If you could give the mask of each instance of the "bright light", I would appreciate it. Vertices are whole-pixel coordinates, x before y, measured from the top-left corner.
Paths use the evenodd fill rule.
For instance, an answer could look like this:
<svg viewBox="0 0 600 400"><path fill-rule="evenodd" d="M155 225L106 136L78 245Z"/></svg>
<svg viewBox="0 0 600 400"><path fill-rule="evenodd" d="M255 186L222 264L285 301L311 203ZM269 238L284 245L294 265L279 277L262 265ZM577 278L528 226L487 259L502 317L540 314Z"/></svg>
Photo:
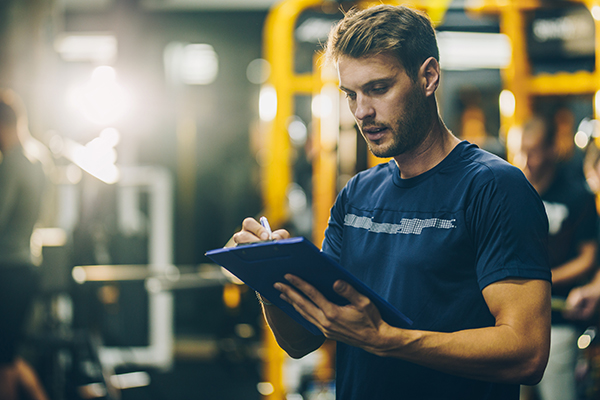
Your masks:
<svg viewBox="0 0 600 400"><path fill-rule="evenodd" d="M259 58L250 62L247 67L246 72L247 77L250 82L256 84L261 84L265 83L268 79L270 75L271 71L271 67L269 62L263 59Z"/></svg>
<svg viewBox="0 0 600 400"><path fill-rule="evenodd" d="M502 90L499 97L499 106L501 115L505 117L511 117L514 115L516 107L516 100L514 95L511 91L507 90Z"/></svg>
<svg viewBox="0 0 600 400"><path fill-rule="evenodd" d="M84 86L78 89L74 89L69 95L69 103L86 117L90 121L99 125L106 125L114 122L124 115L130 106L130 100L129 96L123 88L116 83L116 72L112 67L106 66L100 66L93 71L90 82Z"/></svg>
<svg viewBox="0 0 600 400"><path fill-rule="evenodd" d="M257 389L260 394L264 396L266 396L270 395L274 393L274 389L273 385L269 382L259 382L257 385Z"/></svg>
<svg viewBox="0 0 600 400"><path fill-rule="evenodd" d="M511 58L511 43L509 37L503 34L443 31L437 34L439 50L440 50L440 64L443 70L453 70L490 69L497 69L506 68L510 62Z"/></svg>
<svg viewBox="0 0 600 400"><path fill-rule="evenodd" d="M76 184L81 181L82 177L82 173L81 168L74 164L69 164L66 168L65 174L68 181L72 184Z"/></svg>
<svg viewBox="0 0 600 400"><path fill-rule="evenodd" d="M133 372L115 375L110 376L111 383L115 388L120 389L125 389L141 387L148 386L151 381L149 374L146 372L140 371L138 372Z"/></svg>
<svg viewBox="0 0 600 400"><path fill-rule="evenodd" d="M77 283L81 284L85 283L87 279L87 275L85 270L82 266L77 266L72 269L72 270L71 274L73 278Z"/></svg>
<svg viewBox="0 0 600 400"><path fill-rule="evenodd" d="M306 193L300 185L293 183L288 187L287 192L287 196L289 204L290 209L293 214L298 214L306 209L308 203Z"/></svg>
<svg viewBox="0 0 600 400"><path fill-rule="evenodd" d="M277 94L274 86L266 85L261 88L259 102L259 113L260 119L267 122L271 121L275 118L277 111Z"/></svg>
<svg viewBox="0 0 600 400"><path fill-rule="evenodd" d="M331 114L333 110L333 102L331 98L325 94L321 93L313 97L311 105L311 110L314 116L318 118L325 118Z"/></svg>
<svg viewBox="0 0 600 400"><path fill-rule="evenodd" d="M206 85L214 82L218 74L219 65L217 53L211 45L199 43L192 44L177 42L171 42L166 47L163 54L163 58L167 80L173 84Z"/></svg>
<svg viewBox="0 0 600 400"><path fill-rule="evenodd" d="M114 153L114 148L112 153L105 153L97 149L90 148L82 146L74 152L72 161L83 170L87 172L106 183L110 184L118 182L119 177L119 170L113 163L116 157Z"/></svg>
<svg viewBox="0 0 600 400"><path fill-rule="evenodd" d="M600 20L600 6L596 5L592 7L591 11L592 17L596 20Z"/></svg>
<svg viewBox="0 0 600 400"><path fill-rule="evenodd" d="M292 118L288 125L288 132L291 140L295 145L300 146L304 145L306 143L308 131L306 126L302 119L296 116Z"/></svg>
<svg viewBox="0 0 600 400"><path fill-rule="evenodd" d="M117 129L110 127L102 130L99 137L105 144L107 146L112 147L116 147L120 140L120 134Z"/></svg>
<svg viewBox="0 0 600 400"><path fill-rule="evenodd" d="M184 83L192 85L206 85L215 81L218 73L218 57L212 46L208 44L189 44L184 47L183 54L183 58L181 66L181 76Z"/></svg>
<svg viewBox="0 0 600 400"><path fill-rule="evenodd" d="M506 145L508 154L514 155L514 159L512 161L513 164L521 169L524 168L525 160L523 155L519 148L521 148L522 130L521 126L513 126L509 128L507 134Z"/></svg>
<svg viewBox="0 0 600 400"><path fill-rule="evenodd" d="M577 344L579 348L579 349L583 350L587 348L593 342L595 338L597 333L596 328L589 328L584 331L584 332L578 339Z"/></svg>
<svg viewBox="0 0 600 400"><path fill-rule="evenodd" d="M65 61L72 62L83 62L110 63L116 58L117 52L117 38L113 35L101 33L94 34L86 33L84 34L64 34L57 37L54 43L54 49Z"/></svg>
<svg viewBox="0 0 600 400"><path fill-rule="evenodd" d="M116 183L120 177L119 169L115 165L117 154L114 145L116 145L115 136L119 134L114 128L110 128L113 130L103 131L104 135L102 134L88 143L84 146L76 142L69 139L64 139L64 156L71 161L78 167L106 183L111 184Z"/></svg>
<svg viewBox="0 0 600 400"><path fill-rule="evenodd" d="M589 138L587 134L582 131L578 131L575 135L574 137L574 141L577 146L578 147L582 149L586 147L589 141Z"/></svg>

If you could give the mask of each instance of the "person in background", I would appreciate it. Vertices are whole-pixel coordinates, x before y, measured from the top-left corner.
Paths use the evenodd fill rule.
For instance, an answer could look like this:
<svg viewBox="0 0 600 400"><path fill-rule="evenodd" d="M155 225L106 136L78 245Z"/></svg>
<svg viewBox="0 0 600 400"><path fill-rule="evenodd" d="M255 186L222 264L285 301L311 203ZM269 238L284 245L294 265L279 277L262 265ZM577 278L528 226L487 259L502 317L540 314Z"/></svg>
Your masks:
<svg viewBox="0 0 600 400"><path fill-rule="evenodd" d="M563 315L571 320L590 321L595 315L598 310L598 306L600 302L600 268L591 280L584 285L576 287L570 291L566 301L566 306ZM597 138L593 138L587 145L583 164L586 180L592 192L596 194L597 210L600 209L598 206L598 201L600 193L600 142ZM597 321L591 322L597 324Z"/></svg>
<svg viewBox="0 0 600 400"><path fill-rule="evenodd" d="M47 182L42 165L31 153L26 150L21 140L26 134L19 131L24 127L24 117L20 111L18 99L13 91L3 90L0 94L0 281L0 400L17 400L19 393L24 393L32 400L48 400L47 395L35 371L17 352L29 308L37 292L39 283L37 267L33 264L30 246L30 238L41 211L42 199Z"/></svg>
<svg viewBox="0 0 600 400"><path fill-rule="evenodd" d="M363 10L352 9L331 31L327 44L327 59L337 66L340 85L360 131L374 156L393 159L354 176L339 194L331 211L322 250L414 321L412 326L394 327L386 323L370 299L360 294L346 282L336 281L332 289L350 302L343 307L330 302L309 283L289 274L275 285L282 297L324 334L313 335L264 298L260 298L267 321L279 345L292 357L299 358L319 348L327 337L336 341L336 397L342 399L516 400L519 396L519 384L535 384L541 379L548 356L550 329L550 271L546 252L548 224L541 199L520 170L498 157L454 136L441 120L435 96L440 80L439 54L433 24L424 14L404 6L379 5ZM236 244L268 239L268 232L254 219L248 217L233 238ZM275 240L290 237L285 229L272 232Z"/></svg>
<svg viewBox="0 0 600 400"><path fill-rule="evenodd" d="M556 128L551 116L535 115L523 125L520 149L515 159L515 164L520 166L530 182L541 196L547 213L549 224L549 254L552 273L552 296L564 301L571 290L588 279L594 270L597 250L598 220L594 196L582 179L574 179L571 173L558 162L559 158L556 149ZM544 377L535 389L542 400L575 400L577 395L575 371L577 356L577 339L585 328L564 316L558 309L552 313L551 347L549 360Z"/></svg>

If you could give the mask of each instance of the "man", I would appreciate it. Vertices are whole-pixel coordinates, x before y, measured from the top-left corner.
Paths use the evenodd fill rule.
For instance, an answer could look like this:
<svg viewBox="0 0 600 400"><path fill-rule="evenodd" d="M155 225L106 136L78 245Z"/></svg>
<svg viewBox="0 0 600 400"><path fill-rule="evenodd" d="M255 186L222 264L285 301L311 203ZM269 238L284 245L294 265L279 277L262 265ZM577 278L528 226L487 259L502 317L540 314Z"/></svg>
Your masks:
<svg viewBox="0 0 600 400"><path fill-rule="evenodd" d="M596 315L600 301L600 270L597 270L593 277L589 282L582 286L575 288L569 292L566 302L566 307L563 314L571 320L588 321ZM600 148L597 140L591 140L586 149L583 165L586 181L591 190L596 196L600 195Z"/></svg>
<svg viewBox="0 0 600 400"><path fill-rule="evenodd" d="M353 10L331 31L327 45L327 57L337 65L341 90L347 94L349 107L371 151L378 157L394 157L389 163L374 167L355 176L340 193L332 210L322 249L415 322L409 330L386 325L375 306L346 283L338 280L333 289L351 302L346 306L333 305L307 283L291 275L275 285L283 298L324 333L315 337L289 319L280 309L267 304L263 308L268 323L281 347L293 357L300 357L318 348L327 337L336 341L336 394L338 399L518 399L519 383L534 384L541 379L548 355L550 315L550 276L546 253L547 221L540 199L519 170L451 134L439 117L435 95L441 77L434 29L426 16L408 8L381 5L362 11ZM233 236L236 243L265 239L267 234L258 221L245 219L242 230ZM272 232L275 240L288 237L286 230Z"/></svg>
<svg viewBox="0 0 600 400"><path fill-rule="evenodd" d="M594 196L582 179L575 179L567 169L559 164L556 147L556 131L552 116L540 116L536 115L523 126L520 150L516 158L528 179L542 198L549 219L549 252L552 275L552 296L565 299L571 290L589 278L596 264L598 221ZM542 400L575 400L577 396L575 372L577 357L577 339L586 327L566 318L558 311L552 313L551 348L549 361L544 378L536 388Z"/></svg>
<svg viewBox="0 0 600 400"><path fill-rule="evenodd" d="M34 400L47 400L48 398L33 368L22 358L18 356L17 351L28 309L37 291L38 279L36 268L33 264L30 246L30 240L34 226L39 216L46 178L41 164L25 151L21 143L19 131L24 117L18 114L17 97L12 91L0 91L0 185L0 400L17 400L21 391Z"/></svg>

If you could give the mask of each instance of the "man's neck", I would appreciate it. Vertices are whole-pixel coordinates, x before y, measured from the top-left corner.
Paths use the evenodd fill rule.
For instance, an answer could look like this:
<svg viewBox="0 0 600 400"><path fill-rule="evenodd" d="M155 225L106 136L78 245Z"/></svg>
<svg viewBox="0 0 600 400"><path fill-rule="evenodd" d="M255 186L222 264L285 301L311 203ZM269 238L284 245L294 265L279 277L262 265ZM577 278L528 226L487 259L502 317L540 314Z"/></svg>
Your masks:
<svg viewBox="0 0 600 400"><path fill-rule="evenodd" d="M425 139L416 149L398 156L394 157L396 163L400 170L401 178L406 179L414 177L426 172L434 167L447 157L450 152L456 147L460 140L452 134L438 117Z"/></svg>

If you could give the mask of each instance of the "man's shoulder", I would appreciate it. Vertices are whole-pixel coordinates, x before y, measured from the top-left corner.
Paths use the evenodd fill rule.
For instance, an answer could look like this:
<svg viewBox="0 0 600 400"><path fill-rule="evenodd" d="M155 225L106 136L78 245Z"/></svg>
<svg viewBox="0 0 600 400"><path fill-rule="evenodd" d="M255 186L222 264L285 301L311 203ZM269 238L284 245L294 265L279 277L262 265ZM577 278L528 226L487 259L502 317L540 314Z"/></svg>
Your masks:
<svg viewBox="0 0 600 400"><path fill-rule="evenodd" d="M460 153L461 163L461 167L467 171L478 176L499 181L509 180L510 181L515 180L525 182L527 181L521 170L500 157L478 147L475 145L469 144L464 147Z"/></svg>

